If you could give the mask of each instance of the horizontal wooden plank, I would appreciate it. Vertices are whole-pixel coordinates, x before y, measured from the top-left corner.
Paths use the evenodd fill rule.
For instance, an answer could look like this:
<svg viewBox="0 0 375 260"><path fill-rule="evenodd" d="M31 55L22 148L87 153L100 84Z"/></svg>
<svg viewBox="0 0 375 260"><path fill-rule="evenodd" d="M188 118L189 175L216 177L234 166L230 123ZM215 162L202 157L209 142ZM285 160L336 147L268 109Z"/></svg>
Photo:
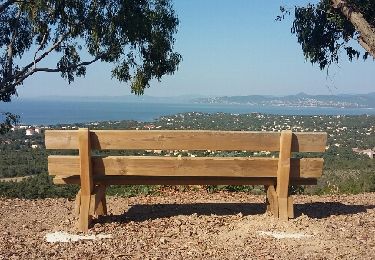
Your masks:
<svg viewBox="0 0 375 260"><path fill-rule="evenodd" d="M201 131L159 130L155 131L133 130L91 130L90 133L92 149L97 150L111 149L132 150L226 150L272 151L279 151L280 145L280 132L260 132L238 131ZM299 132L293 133L292 146L292 152L324 152L327 138L327 134L323 132ZM77 130L46 130L45 135L45 143L47 149L78 149Z"/></svg>
<svg viewBox="0 0 375 260"><path fill-rule="evenodd" d="M276 178L272 178L268 177L264 178L250 178L220 177L169 177L163 176L159 177L147 176L94 176L94 184L113 185L276 185ZM61 176L53 178L53 182L56 184L80 184L80 180L79 176ZM290 185L317 185L317 179L311 178L304 179L299 178L295 179L290 179Z"/></svg>
<svg viewBox="0 0 375 260"><path fill-rule="evenodd" d="M45 130L45 143L46 149L78 149L79 142L78 139L78 130Z"/></svg>
<svg viewBox="0 0 375 260"><path fill-rule="evenodd" d="M109 156L107 157L92 157L92 161L93 175L125 175L130 176L134 175L139 176L203 176L226 177L276 177L278 164L278 158L266 158L254 157L250 158L238 157L168 157L146 156ZM305 158L301 159L291 159L291 177L306 178L318 178L322 175L323 162L323 158ZM79 156L63 156L48 156L48 168L50 175L79 175Z"/></svg>

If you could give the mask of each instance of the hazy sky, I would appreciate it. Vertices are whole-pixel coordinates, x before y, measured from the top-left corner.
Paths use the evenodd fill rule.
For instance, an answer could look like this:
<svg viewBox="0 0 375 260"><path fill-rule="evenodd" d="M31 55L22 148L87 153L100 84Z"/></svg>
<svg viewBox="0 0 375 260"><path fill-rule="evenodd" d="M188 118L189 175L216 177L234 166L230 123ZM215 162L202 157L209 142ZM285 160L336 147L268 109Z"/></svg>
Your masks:
<svg viewBox="0 0 375 260"><path fill-rule="evenodd" d="M156 96L199 95L213 96L228 95L246 95L259 94L276 95L293 94L301 92L312 94L365 93L375 91L373 76L375 67L375 62L371 60L365 62L361 60L350 63L344 58L339 66L331 66L329 78L325 72L305 61L300 47L297 43L295 36L290 34L291 19L276 23L275 18L280 12L279 5L292 6L296 4L302 5L309 1L220 0L174 0L174 6L180 20L179 30L176 36L176 44L175 49L182 54L183 60L177 72L171 76L165 76L160 83L154 81L144 94ZM74 84L69 85L57 74L42 73L26 80L24 86L19 87L19 98L53 95L70 96L106 96L129 95L130 91L129 86L120 83L116 80L111 78L111 65L98 63L88 68L86 78L77 78Z"/></svg>

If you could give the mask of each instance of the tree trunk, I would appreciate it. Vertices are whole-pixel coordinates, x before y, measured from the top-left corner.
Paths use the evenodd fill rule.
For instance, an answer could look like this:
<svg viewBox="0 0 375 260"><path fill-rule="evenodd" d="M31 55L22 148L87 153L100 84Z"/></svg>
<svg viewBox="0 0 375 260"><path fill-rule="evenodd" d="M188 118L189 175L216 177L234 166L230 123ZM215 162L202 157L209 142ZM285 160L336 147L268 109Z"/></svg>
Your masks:
<svg viewBox="0 0 375 260"><path fill-rule="evenodd" d="M353 25L359 34L358 41L363 48L375 59L375 30L366 20L361 13L355 11L350 8L344 0L331 0L334 8L340 9L341 11Z"/></svg>

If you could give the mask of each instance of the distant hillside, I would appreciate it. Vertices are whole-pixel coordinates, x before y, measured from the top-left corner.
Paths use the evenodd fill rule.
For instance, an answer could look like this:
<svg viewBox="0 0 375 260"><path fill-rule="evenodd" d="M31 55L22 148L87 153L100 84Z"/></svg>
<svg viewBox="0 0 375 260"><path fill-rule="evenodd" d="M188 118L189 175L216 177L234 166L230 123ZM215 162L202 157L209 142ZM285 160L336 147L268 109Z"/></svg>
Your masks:
<svg viewBox="0 0 375 260"><path fill-rule="evenodd" d="M284 106L307 107L334 107L357 108L375 108L375 92L367 94L346 95L310 95L302 93L280 97L272 96L255 95L243 96L227 96L208 98L198 98L193 100L194 103L217 104L242 104L251 105L274 106Z"/></svg>

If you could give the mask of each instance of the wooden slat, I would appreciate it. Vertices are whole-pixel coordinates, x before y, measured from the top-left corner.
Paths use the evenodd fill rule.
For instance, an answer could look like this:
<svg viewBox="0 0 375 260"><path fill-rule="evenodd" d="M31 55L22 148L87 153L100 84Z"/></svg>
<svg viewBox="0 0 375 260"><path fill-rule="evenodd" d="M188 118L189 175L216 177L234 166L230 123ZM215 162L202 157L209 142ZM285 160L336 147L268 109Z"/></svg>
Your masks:
<svg viewBox="0 0 375 260"><path fill-rule="evenodd" d="M94 184L111 185L276 185L276 178L267 177L263 178L249 177L250 178L220 177L201 177L197 176L189 177L184 176L182 177L175 177L161 176L157 177L153 176L94 176ZM53 179L54 184L79 184L79 176L58 176ZM293 185L317 185L317 179L311 178L302 179L301 177L296 179L291 179L290 183Z"/></svg>
<svg viewBox="0 0 375 260"><path fill-rule="evenodd" d="M138 156L109 156L107 157L92 157L93 175L131 175L158 176L204 176L249 177L277 177L277 172L278 158L263 158L255 157L251 158L233 157L184 157L180 158L176 157ZM322 175L323 162L323 158L305 158L301 159L291 159L291 177L306 178L318 178ZM79 156L60 156L48 156L49 175L71 175L79 175Z"/></svg>
<svg viewBox="0 0 375 260"><path fill-rule="evenodd" d="M45 143L46 149L79 149L78 144L78 130L46 130L45 133Z"/></svg>
<svg viewBox="0 0 375 260"><path fill-rule="evenodd" d="M92 149L102 150L107 149L136 150L146 150L150 149L165 150L238 150L261 151L279 151L280 146L279 142L280 132L259 132L237 131L196 131L164 130L150 131L128 130L91 130L90 132ZM327 138L327 134L320 132L303 133L293 133L292 148L292 152L324 152ZM77 131L73 130L46 130L45 135L45 143L47 149L78 149L77 143Z"/></svg>

